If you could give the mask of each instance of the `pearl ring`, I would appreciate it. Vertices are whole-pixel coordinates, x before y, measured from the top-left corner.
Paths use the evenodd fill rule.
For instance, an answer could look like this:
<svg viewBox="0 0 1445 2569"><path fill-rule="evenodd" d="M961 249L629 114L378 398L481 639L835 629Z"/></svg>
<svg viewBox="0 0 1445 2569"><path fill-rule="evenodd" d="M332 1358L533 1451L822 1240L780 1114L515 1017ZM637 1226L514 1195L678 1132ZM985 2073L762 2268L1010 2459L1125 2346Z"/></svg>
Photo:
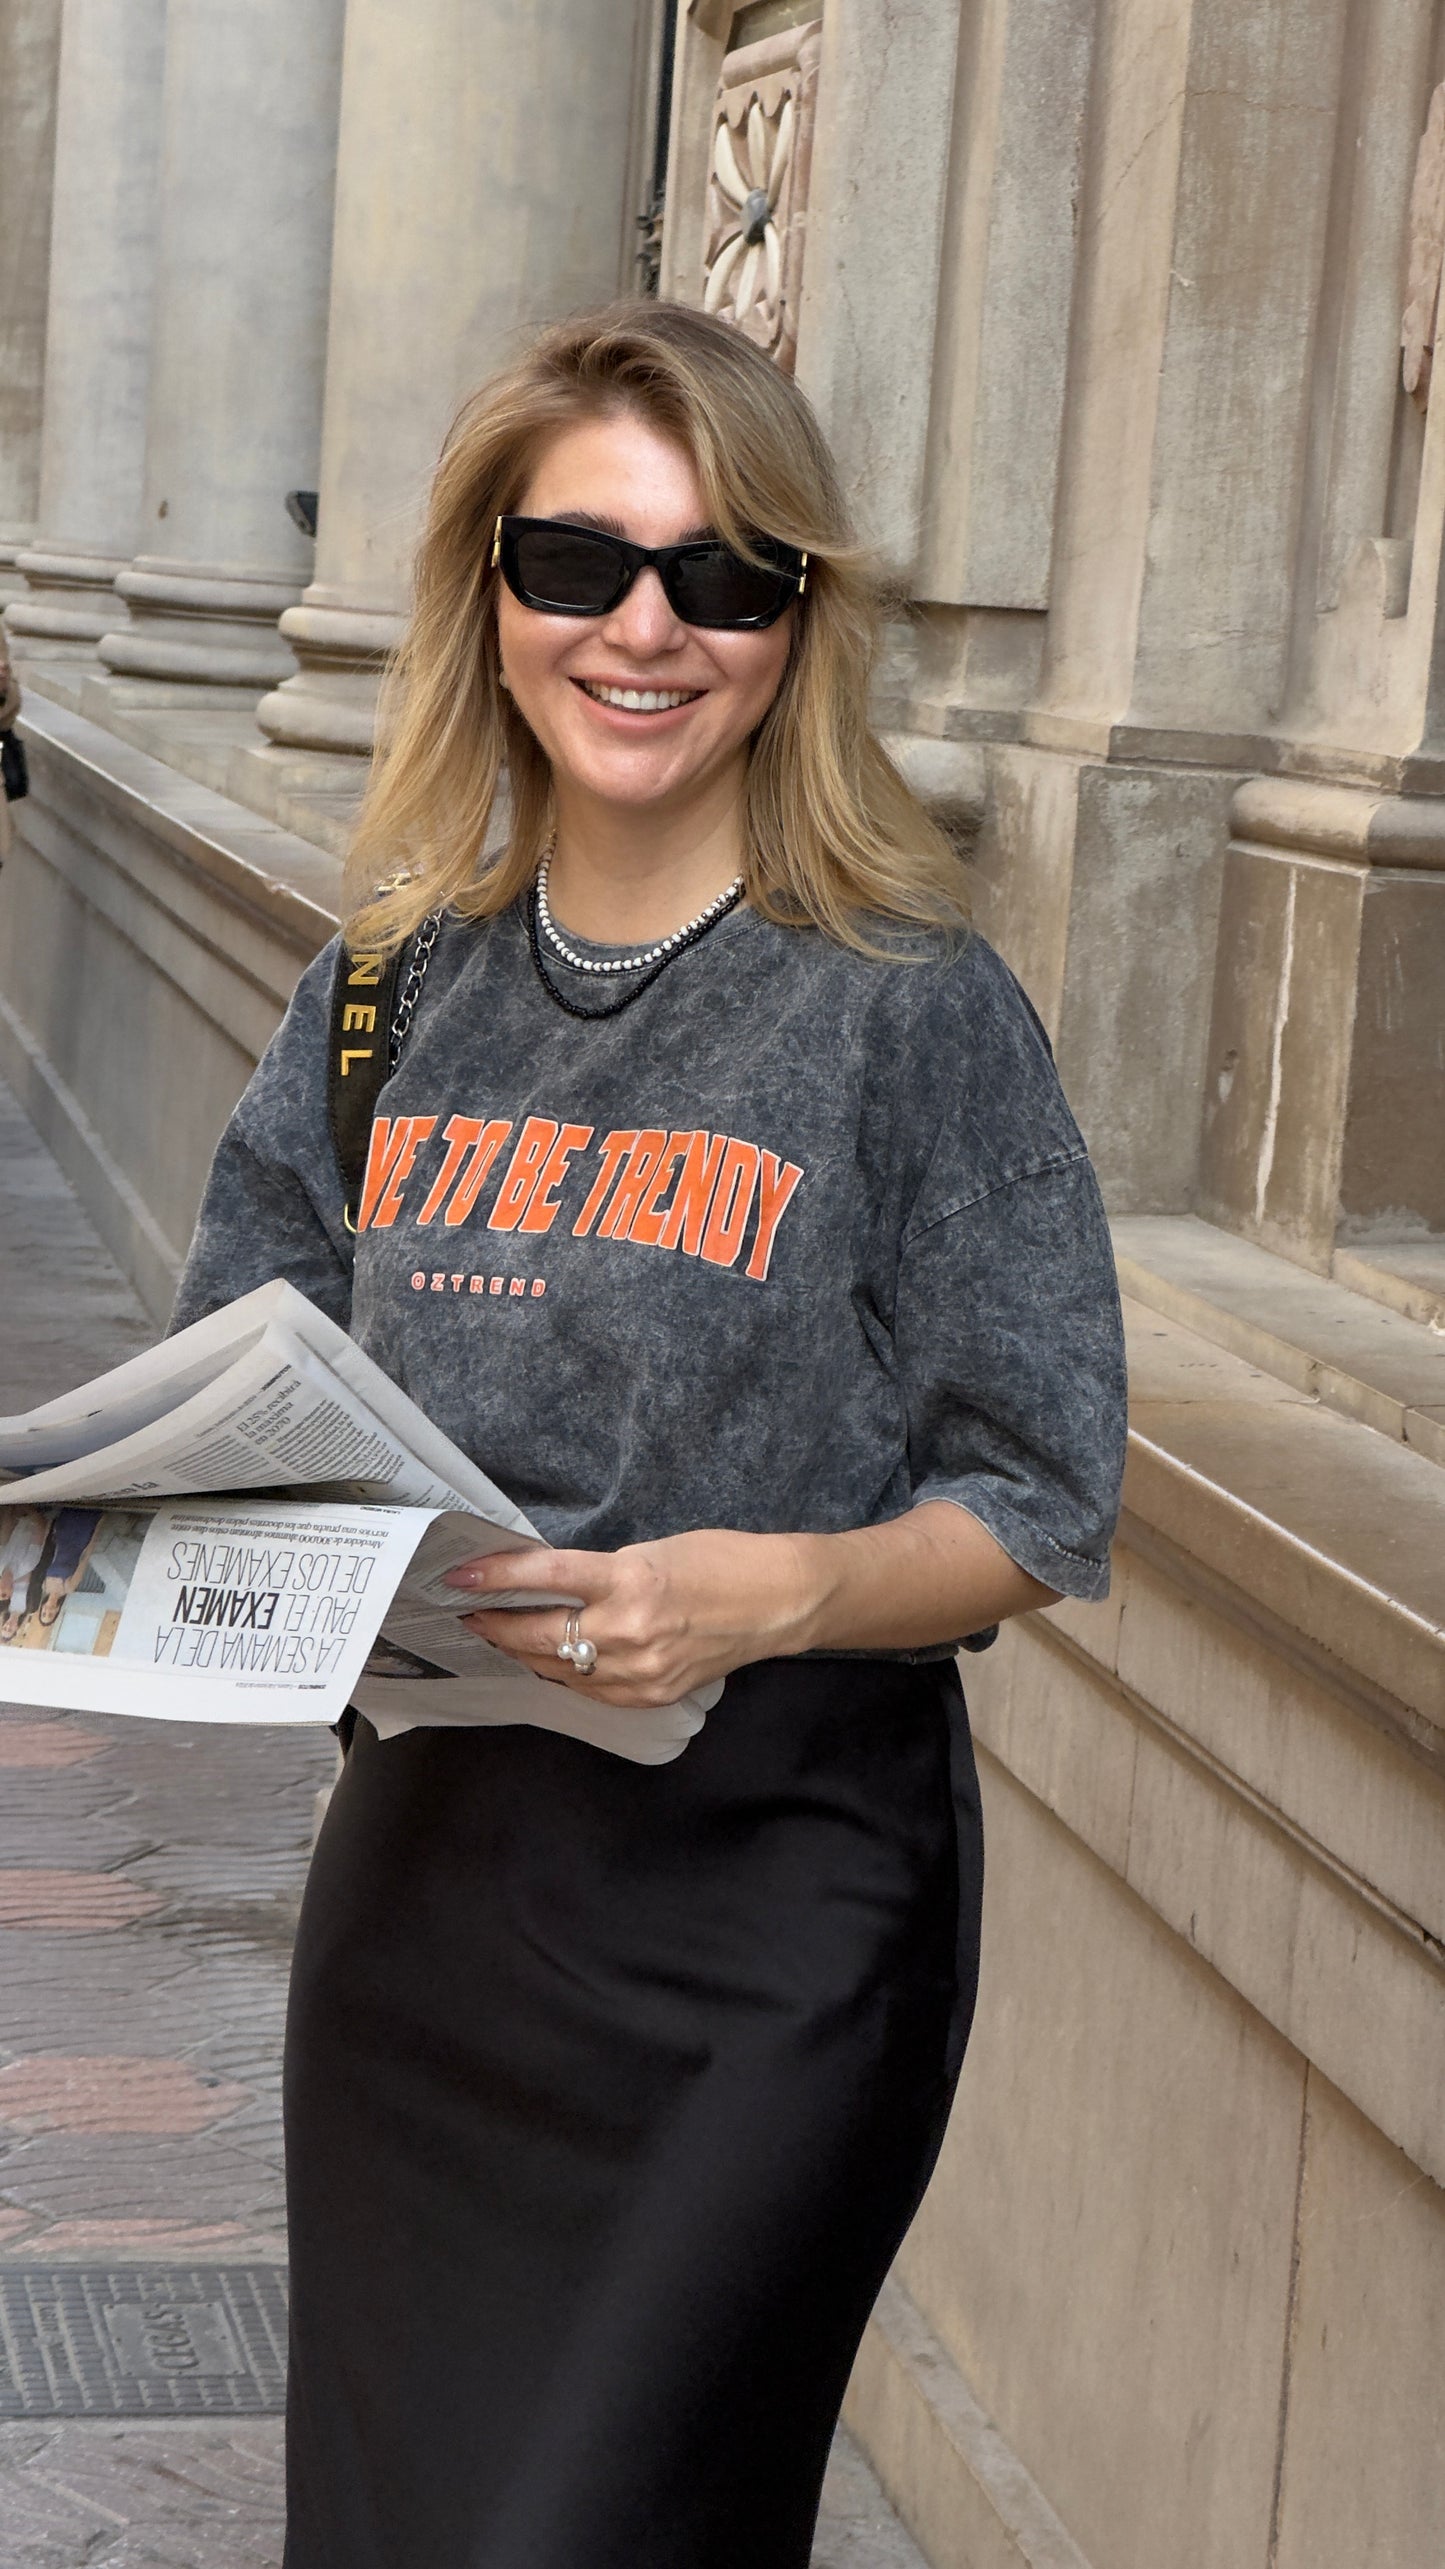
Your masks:
<svg viewBox="0 0 1445 2569"><path fill-rule="evenodd" d="M557 1645L556 1656L574 1666L580 1675L589 1676L596 1667L598 1654L595 1644L580 1635L578 1611L570 1611L567 1616L564 1637Z"/></svg>

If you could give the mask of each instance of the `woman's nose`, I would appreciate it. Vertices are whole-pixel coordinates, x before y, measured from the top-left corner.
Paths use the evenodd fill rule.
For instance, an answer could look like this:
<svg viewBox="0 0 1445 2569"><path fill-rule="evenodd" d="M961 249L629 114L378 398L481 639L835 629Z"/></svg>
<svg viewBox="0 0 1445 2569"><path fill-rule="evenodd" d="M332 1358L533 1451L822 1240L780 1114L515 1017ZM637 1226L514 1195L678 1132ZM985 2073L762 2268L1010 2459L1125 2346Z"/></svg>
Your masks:
<svg viewBox="0 0 1445 2569"><path fill-rule="evenodd" d="M618 646L639 657L676 648L686 636L686 628L677 618L666 597L657 571L650 566L642 570L620 603L607 618L603 631Z"/></svg>

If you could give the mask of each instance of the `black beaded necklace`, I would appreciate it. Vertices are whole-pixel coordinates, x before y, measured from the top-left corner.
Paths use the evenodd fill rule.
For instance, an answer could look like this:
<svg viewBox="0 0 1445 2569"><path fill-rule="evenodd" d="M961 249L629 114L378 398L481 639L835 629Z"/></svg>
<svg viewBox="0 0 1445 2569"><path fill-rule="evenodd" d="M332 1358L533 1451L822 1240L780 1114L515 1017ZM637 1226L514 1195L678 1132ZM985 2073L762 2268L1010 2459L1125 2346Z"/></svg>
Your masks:
<svg viewBox="0 0 1445 2569"><path fill-rule="evenodd" d="M744 887L741 881L726 899L674 937L668 950L610 1005L584 1007L568 996L553 978L545 956L540 925L540 884L535 880L528 895L527 912L528 939L534 968L545 991L555 1004L573 1017L584 1020L602 1020L619 1016L649 989L673 963L718 925L744 898Z"/></svg>

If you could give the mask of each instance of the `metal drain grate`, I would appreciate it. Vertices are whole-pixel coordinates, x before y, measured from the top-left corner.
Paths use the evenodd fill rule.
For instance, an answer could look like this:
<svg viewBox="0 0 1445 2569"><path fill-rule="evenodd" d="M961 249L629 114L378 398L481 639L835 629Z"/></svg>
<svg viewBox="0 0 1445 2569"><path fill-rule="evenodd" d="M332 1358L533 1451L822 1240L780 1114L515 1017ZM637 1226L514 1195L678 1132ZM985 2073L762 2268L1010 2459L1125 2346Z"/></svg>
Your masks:
<svg viewBox="0 0 1445 2569"><path fill-rule="evenodd" d="M273 2266L0 2269L0 2419L278 2414L284 2409L287 2310L285 2269Z"/></svg>

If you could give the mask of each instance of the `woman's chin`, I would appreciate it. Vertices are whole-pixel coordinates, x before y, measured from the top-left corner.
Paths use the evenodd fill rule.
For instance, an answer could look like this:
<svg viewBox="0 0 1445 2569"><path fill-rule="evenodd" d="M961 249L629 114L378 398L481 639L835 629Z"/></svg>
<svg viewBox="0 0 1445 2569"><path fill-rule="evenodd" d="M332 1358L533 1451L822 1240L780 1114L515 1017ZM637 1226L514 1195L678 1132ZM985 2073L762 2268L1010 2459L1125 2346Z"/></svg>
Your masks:
<svg viewBox="0 0 1445 2569"><path fill-rule="evenodd" d="M707 790L715 775L715 761L679 757L659 744L642 743L600 759L596 756L554 760L554 774L577 795L604 806L648 812L674 803L681 809Z"/></svg>

